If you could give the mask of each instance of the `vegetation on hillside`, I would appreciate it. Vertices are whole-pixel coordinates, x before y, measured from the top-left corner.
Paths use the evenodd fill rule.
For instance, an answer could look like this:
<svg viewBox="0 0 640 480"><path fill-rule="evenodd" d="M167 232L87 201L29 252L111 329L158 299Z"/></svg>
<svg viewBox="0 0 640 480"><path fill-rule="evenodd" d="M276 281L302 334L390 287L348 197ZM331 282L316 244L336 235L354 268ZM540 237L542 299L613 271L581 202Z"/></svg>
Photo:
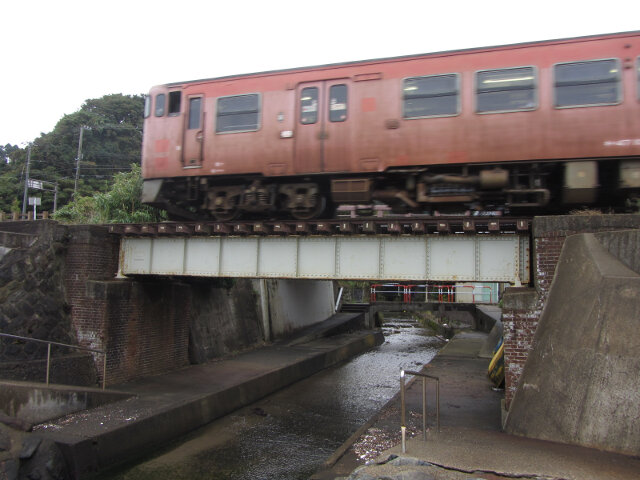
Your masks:
<svg viewBox="0 0 640 480"><path fill-rule="evenodd" d="M144 96L113 94L97 99L88 99L77 112L62 117L51 132L42 134L31 144L31 160L29 178L51 183L45 185L48 190L29 189L29 196L38 196L43 199L39 210L53 211L54 194L53 185L58 184L57 208L65 206L71 201L74 195L77 160L80 141L80 132L82 131L81 157L74 210L90 210L89 204L96 195L109 192L118 173L132 171L132 165L140 165ZM24 188L28 148L8 144L0 147L0 212L21 211ZM108 210L120 216L120 209ZM110 198L115 197L117 193L113 192Z"/></svg>
<svg viewBox="0 0 640 480"><path fill-rule="evenodd" d="M53 218L65 223L134 223L155 222L166 220L166 212L141 204L142 182L140 165L132 164L130 171L115 174L113 183L108 191L97 193L91 196L80 196L57 211Z"/></svg>

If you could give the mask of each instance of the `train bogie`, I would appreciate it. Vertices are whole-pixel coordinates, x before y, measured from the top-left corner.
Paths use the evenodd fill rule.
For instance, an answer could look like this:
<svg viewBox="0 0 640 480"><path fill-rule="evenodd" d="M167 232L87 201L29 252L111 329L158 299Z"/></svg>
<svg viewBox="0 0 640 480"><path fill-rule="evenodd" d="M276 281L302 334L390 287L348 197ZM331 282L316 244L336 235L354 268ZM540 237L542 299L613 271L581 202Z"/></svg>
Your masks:
<svg viewBox="0 0 640 480"><path fill-rule="evenodd" d="M288 215L306 219L328 213L328 208L346 204L386 204L399 211L424 212L467 209L550 210L580 205L621 206L640 192L640 33L628 33L312 67L157 86L148 96L143 147L144 202L167 208L172 215L197 218L208 214L220 219L234 219L238 214L268 216Z"/></svg>

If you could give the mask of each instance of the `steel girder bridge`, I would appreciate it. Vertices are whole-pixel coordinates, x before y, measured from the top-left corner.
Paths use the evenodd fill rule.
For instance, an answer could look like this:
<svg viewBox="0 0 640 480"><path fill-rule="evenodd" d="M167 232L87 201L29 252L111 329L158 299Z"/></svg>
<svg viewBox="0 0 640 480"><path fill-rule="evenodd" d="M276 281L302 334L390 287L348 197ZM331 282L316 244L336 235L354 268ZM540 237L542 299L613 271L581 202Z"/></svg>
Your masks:
<svg viewBox="0 0 640 480"><path fill-rule="evenodd" d="M115 225L110 227L110 232L122 235L120 253L120 274L127 275L267 278L328 280L337 279L383 281L484 282L506 282L516 285L528 284L530 276L530 219L479 219L472 217L434 218L428 219L392 220L388 219L299 222L166 223L150 225Z"/></svg>

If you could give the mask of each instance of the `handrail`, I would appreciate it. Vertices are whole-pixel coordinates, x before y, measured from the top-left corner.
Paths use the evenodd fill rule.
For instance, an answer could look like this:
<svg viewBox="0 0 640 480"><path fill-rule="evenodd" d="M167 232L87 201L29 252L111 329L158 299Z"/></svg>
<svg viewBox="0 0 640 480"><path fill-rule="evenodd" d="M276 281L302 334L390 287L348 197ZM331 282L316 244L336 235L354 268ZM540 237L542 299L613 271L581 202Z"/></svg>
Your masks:
<svg viewBox="0 0 640 480"><path fill-rule="evenodd" d="M102 389L105 390L106 380L107 352L105 351L72 345L56 342L37 339L8 334L0 333L0 337L11 338L21 340L47 344L47 362L46 381L46 385L49 385L51 356L51 345L73 348L79 350L87 351L104 355L103 366L103 370Z"/></svg>
<svg viewBox="0 0 640 480"><path fill-rule="evenodd" d="M334 313L337 313L340 307L340 304L341 302L344 289L344 287L341 287L338 294L334 309Z"/></svg>
<svg viewBox="0 0 640 480"><path fill-rule="evenodd" d="M419 376L423 378L422 386L423 394L423 441L426 442L427 436L426 432L427 416L426 383L427 378L436 380L436 408L437 430L439 433L440 429L440 400L439 377L433 376L419 372L405 370L401 370L400 376L401 392L401 425L402 447L402 453L406 453L406 436L405 413L405 375Z"/></svg>

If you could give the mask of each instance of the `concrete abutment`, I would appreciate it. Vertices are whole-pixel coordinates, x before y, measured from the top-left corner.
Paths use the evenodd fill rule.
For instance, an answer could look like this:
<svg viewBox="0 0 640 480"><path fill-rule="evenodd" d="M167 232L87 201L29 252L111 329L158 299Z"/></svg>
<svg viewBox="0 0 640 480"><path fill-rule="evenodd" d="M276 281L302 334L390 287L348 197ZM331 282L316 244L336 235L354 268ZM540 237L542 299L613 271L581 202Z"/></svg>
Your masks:
<svg viewBox="0 0 640 480"><path fill-rule="evenodd" d="M628 433L640 430L640 414L637 410L640 382L636 376L624 372L638 371L637 353L640 349L640 340L637 334L637 322L640 314L639 293L635 293L640 263L640 215L599 215L595 216L544 217L533 219L534 288L510 288L503 297L503 313L505 356L505 405L508 411L504 426L509 433L597 448L627 454L640 455L638 437Z"/></svg>
<svg viewBox="0 0 640 480"><path fill-rule="evenodd" d="M64 226L52 221L40 222L7 222L2 225L3 255L9 262L5 281L6 301L2 306L3 319L33 314L36 323L46 315L52 319L46 331L40 328L35 337L107 352L106 384L112 385L179 369L187 365L201 363L262 345L324 320L333 314L334 290L332 281L306 281L154 277L118 278L120 236L108 233L107 227L87 225ZM45 293L54 299L39 300L28 292L39 277L58 279L55 288ZM92 374L77 374L83 385L101 384L103 373L103 355L93 354L95 368ZM20 328L20 322L3 321L1 332L30 337L36 329ZM44 374L26 372L23 361L12 379L42 381ZM17 290L27 290L30 307L23 315L20 308L27 308L23 295L13 301L9 297ZM28 269L24 281L14 287L16 267L23 270ZM44 369L42 351L36 360L31 358L33 371ZM41 312L39 305L55 303L56 311ZM60 376L52 380L71 384L69 378ZM49 254L44 261L41 250ZM54 351L54 357L64 354Z"/></svg>

